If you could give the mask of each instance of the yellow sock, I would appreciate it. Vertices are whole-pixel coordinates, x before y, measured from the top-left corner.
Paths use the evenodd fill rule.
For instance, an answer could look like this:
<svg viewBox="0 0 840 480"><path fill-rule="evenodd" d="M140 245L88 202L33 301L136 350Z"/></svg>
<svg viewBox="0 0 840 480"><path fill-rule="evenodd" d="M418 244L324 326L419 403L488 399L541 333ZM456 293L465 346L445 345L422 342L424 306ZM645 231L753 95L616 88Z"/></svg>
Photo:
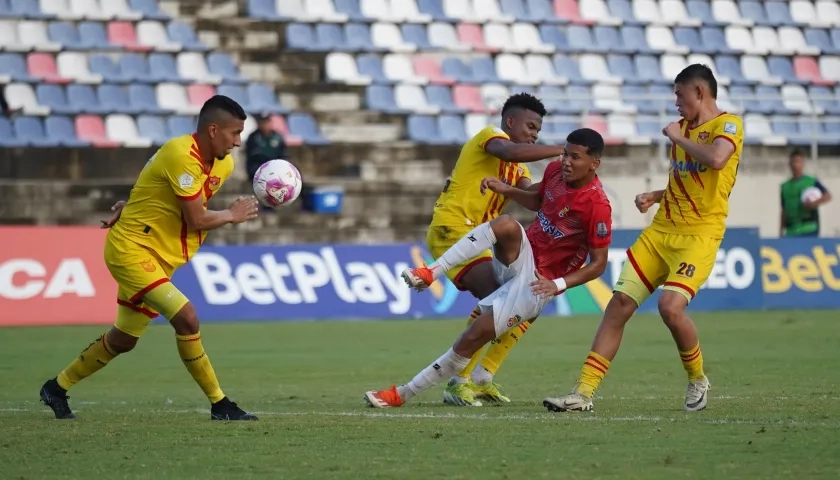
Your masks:
<svg viewBox="0 0 840 480"><path fill-rule="evenodd" d="M471 377L471 373L477 365L483 349L479 349L476 353L474 353L469 362L462 371L457 374L457 376L467 380ZM470 315L467 321L468 326L476 319L481 315L481 309L477 305Z"/></svg>
<svg viewBox="0 0 840 480"><path fill-rule="evenodd" d="M101 369L117 356L107 344L106 335L103 334L93 342L69 365L57 376L57 381L60 387L66 390L70 388L75 384Z"/></svg>
<svg viewBox="0 0 840 480"><path fill-rule="evenodd" d="M690 380L688 381L693 381L700 380L705 377L703 369L703 357L698 343L695 347L687 351L680 351L681 360Z"/></svg>
<svg viewBox="0 0 840 480"><path fill-rule="evenodd" d="M531 321L526 321L515 327L510 329L492 342L481 362L481 366L494 376L510 351L527 331L531 324Z"/></svg>
<svg viewBox="0 0 840 480"><path fill-rule="evenodd" d="M592 398L599 385L605 376L609 367L611 362L594 351L591 350L583 365L580 377L578 381L577 392L578 392L590 398Z"/></svg>
<svg viewBox="0 0 840 480"><path fill-rule="evenodd" d="M225 396L221 389L215 373L210 361L203 348L200 337L200 332L193 335L176 335L176 342L181 359L189 372L208 398L212 404L222 400Z"/></svg>

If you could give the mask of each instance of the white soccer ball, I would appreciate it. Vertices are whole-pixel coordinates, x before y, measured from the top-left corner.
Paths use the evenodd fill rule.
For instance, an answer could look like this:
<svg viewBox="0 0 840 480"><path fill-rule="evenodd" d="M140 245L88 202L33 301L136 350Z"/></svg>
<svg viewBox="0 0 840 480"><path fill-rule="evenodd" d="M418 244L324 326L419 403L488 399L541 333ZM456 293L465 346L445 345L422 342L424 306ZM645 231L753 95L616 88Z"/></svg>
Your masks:
<svg viewBox="0 0 840 480"><path fill-rule="evenodd" d="M822 197L822 193L819 188L812 186L804 189L801 195L801 199L802 203L810 202L818 200Z"/></svg>
<svg viewBox="0 0 840 480"><path fill-rule="evenodd" d="M297 168L287 160L275 159L267 162L260 166L253 179L253 186L256 197L262 205L273 208L289 206L298 198L303 185L301 176Z"/></svg>

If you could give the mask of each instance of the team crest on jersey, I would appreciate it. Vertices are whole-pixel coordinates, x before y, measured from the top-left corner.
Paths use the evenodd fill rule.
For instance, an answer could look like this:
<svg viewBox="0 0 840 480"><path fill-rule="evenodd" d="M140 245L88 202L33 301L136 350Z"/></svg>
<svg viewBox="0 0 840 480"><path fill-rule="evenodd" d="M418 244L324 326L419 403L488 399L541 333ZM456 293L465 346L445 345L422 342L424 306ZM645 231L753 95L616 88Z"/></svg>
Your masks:
<svg viewBox="0 0 840 480"><path fill-rule="evenodd" d="M568 205L566 206L558 212L558 217L563 218L568 214L569 210L569 206Z"/></svg>
<svg viewBox="0 0 840 480"><path fill-rule="evenodd" d="M699 142L703 142L705 143L708 139L710 134L708 133L710 132L700 132L698 136L698 144Z"/></svg>
<svg viewBox="0 0 840 480"><path fill-rule="evenodd" d="M146 259L142 261L141 260L140 264L144 271L149 272L153 272L157 269L155 265L150 259Z"/></svg>
<svg viewBox="0 0 840 480"><path fill-rule="evenodd" d="M219 188L221 181L220 183L220 178L216 176L212 176L208 177L207 182L211 190L216 190Z"/></svg>
<svg viewBox="0 0 840 480"><path fill-rule="evenodd" d="M515 315L515 316L508 319L507 323L507 327L510 328L517 324L521 322L521 316L519 315Z"/></svg>

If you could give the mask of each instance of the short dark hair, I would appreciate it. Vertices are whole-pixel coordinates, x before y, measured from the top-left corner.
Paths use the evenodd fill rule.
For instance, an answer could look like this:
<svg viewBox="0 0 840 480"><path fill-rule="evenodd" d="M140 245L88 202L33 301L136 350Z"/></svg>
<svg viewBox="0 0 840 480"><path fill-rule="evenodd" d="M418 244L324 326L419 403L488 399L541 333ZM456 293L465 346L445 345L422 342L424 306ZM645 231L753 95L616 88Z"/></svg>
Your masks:
<svg viewBox="0 0 840 480"><path fill-rule="evenodd" d="M684 84L696 80L704 81L708 86L712 97L716 99L718 90L717 85L717 81L710 67L703 64L691 64L683 69L676 77L674 81L675 84Z"/></svg>
<svg viewBox="0 0 840 480"><path fill-rule="evenodd" d="M799 149L795 149L790 153L789 157L789 161L792 161L794 158L799 157L805 157L805 153L801 150Z"/></svg>
<svg viewBox="0 0 840 480"><path fill-rule="evenodd" d="M503 117L509 109L518 109L516 108L533 111L542 117L544 117L547 112L545 107L541 101L536 97L526 92L522 92L510 96L503 105L501 112Z"/></svg>
<svg viewBox="0 0 840 480"><path fill-rule="evenodd" d="M225 113L239 120L246 120L247 116L242 106L232 99L223 95L214 95L203 104L198 116L198 125L201 126L211 123L216 123L220 122L220 113Z"/></svg>
<svg viewBox="0 0 840 480"><path fill-rule="evenodd" d="M571 144L583 146L587 148L587 154L595 157L599 157L602 155L604 147L604 140L601 134L594 130L589 128L582 128L572 131L567 137L566 141Z"/></svg>

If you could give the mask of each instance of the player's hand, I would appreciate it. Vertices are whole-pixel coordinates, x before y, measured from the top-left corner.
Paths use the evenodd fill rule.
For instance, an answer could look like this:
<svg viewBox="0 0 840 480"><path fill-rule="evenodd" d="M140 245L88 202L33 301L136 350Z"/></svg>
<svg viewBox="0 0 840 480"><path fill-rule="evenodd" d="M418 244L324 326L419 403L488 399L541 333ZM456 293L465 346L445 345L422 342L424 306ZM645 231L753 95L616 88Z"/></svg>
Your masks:
<svg viewBox="0 0 840 480"><path fill-rule="evenodd" d="M535 271L535 274L537 278L534 282L530 283L531 290L534 295L542 297L544 299L548 299L559 293L556 285L553 280L543 277L539 272Z"/></svg>
<svg viewBox="0 0 840 480"><path fill-rule="evenodd" d="M259 209L258 202L254 196L244 197L240 196L230 204L229 209L233 216L233 223L237 224L257 218Z"/></svg>
<svg viewBox="0 0 840 480"><path fill-rule="evenodd" d="M508 190L509 186L502 181L496 177L486 177L481 181L480 188L481 195L485 195L486 190L505 195Z"/></svg>
<svg viewBox="0 0 840 480"><path fill-rule="evenodd" d="M649 193L643 193L636 196L635 201L636 208L642 213L646 213L651 206L656 203L656 198L653 193L647 192Z"/></svg>
<svg viewBox="0 0 840 480"><path fill-rule="evenodd" d="M114 212L111 217L107 220L101 220L100 228L105 229L111 228L118 220L120 218L121 212L124 207L127 203L124 201L118 201L115 205L111 207L111 211Z"/></svg>
<svg viewBox="0 0 840 480"><path fill-rule="evenodd" d="M818 201L812 200L808 201L803 202L803 207L808 210L813 210L815 209L819 206Z"/></svg>
<svg viewBox="0 0 840 480"><path fill-rule="evenodd" d="M663 135L673 141L676 137L682 136L682 130L680 124L677 122L673 122L668 125L662 130Z"/></svg>

